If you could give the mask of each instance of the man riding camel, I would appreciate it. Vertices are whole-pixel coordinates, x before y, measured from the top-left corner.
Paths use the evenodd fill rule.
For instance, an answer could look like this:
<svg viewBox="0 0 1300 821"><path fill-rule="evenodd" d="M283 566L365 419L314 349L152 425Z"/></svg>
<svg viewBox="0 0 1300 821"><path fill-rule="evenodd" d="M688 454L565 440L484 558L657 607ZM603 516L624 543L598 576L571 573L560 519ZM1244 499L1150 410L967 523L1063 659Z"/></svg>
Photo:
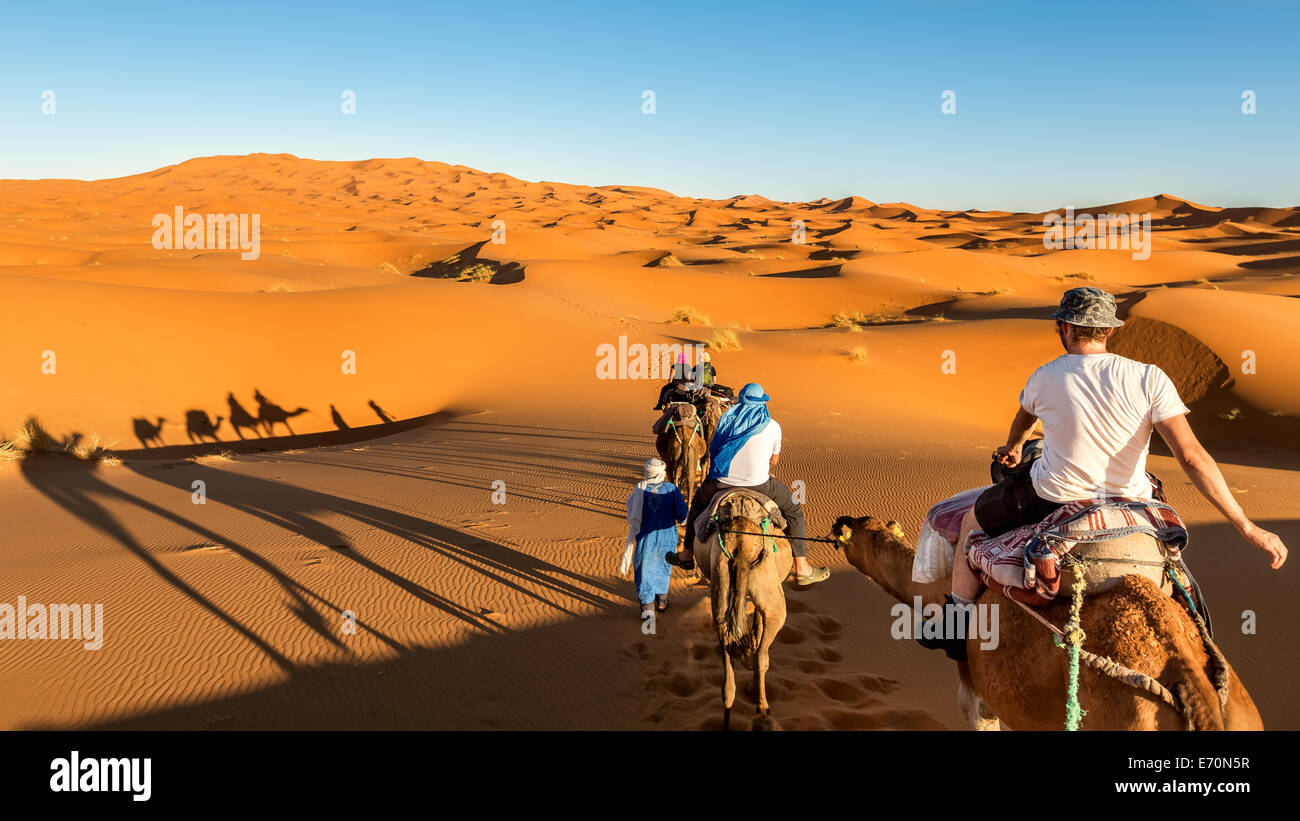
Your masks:
<svg viewBox="0 0 1300 821"><path fill-rule="evenodd" d="M695 520L706 511L717 492L725 488L747 488L774 500L786 518L797 583L805 587L829 578L829 568L812 566L807 557L806 523L800 504L795 501L788 487L769 473L778 463L781 446L781 427L770 415L766 403L771 399L757 383L749 383L740 391L738 403L723 414L710 446L710 470L708 478L696 491L687 517L684 549L680 552L668 552L665 558L671 564L686 570L694 569Z"/></svg>
<svg viewBox="0 0 1300 821"><path fill-rule="evenodd" d="M1236 529L1245 541L1269 554L1272 568L1281 568L1288 551L1278 536L1255 525L1242 510L1227 485L1218 466L1196 438L1184 415L1189 412L1169 377L1157 366L1134 361L1106 351L1107 339L1124 322L1117 318L1114 296L1096 287L1079 287L1066 292L1052 317L1065 354L1039 367L1027 380L1006 442L992 456L1006 470L1002 479L982 493L962 522L952 577L952 601L959 606L974 603L984 586L965 556L970 534L978 528L991 538L1026 524L1035 524L1068 502L1101 497L1155 498L1156 491L1145 470L1152 430L1158 432L1195 486ZM1040 451L1027 467L1021 466L1023 451L1039 419L1045 428ZM951 638L922 644L948 649Z"/></svg>
<svg viewBox="0 0 1300 821"><path fill-rule="evenodd" d="M678 361L671 366L669 380L661 389L656 406L651 409L655 410L663 410L674 394L687 389L693 379L693 370L687 362L685 351L679 354Z"/></svg>

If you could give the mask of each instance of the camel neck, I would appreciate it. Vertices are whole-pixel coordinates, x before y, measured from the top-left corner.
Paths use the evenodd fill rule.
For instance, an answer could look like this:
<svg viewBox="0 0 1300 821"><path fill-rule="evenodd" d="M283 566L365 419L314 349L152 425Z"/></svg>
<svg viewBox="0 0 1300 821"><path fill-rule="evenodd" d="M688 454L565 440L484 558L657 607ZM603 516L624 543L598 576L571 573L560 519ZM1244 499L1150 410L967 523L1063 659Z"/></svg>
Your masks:
<svg viewBox="0 0 1300 821"><path fill-rule="evenodd" d="M925 603L940 603L947 588L947 581L923 584L912 581L912 570L915 554L915 550L889 533L883 533L874 541L876 549L866 551L865 557L867 566L864 570L885 591L901 602L912 606L915 596L920 596Z"/></svg>

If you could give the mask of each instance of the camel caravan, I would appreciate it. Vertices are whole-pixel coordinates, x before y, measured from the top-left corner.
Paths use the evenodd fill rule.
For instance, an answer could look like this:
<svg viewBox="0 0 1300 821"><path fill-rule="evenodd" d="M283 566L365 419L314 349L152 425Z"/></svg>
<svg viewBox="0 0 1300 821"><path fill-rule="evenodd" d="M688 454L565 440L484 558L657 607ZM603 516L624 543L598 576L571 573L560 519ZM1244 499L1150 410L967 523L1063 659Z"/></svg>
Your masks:
<svg viewBox="0 0 1300 821"><path fill-rule="evenodd" d="M1183 558L1188 530L1145 465L1152 432L1159 433L1193 484L1276 570L1286 561L1286 545L1247 518L1184 417L1188 410L1163 370L1106 351L1108 336L1120 325L1113 296L1095 287L1067 290L1051 319L1065 353L1029 375L1007 441L993 452L989 484L937 502L927 513L915 547L895 521L869 516L840 515L827 539L809 539L801 506L771 473L779 459L782 430L766 409L770 397L754 382L737 393L716 384L716 371L704 355L693 370L681 357L655 408L664 412L654 426L658 453L628 499L629 527L621 571L634 567L643 619L666 609L671 566L697 572L709 585L712 617L723 665L723 727L728 728L735 695L734 658L752 670L758 729L773 726L765 686L770 648L786 619L785 581L804 588L828 579L830 569L810 565L806 544L820 540L843 552L849 563L899 601L893 636L945 654L958 664L958 706L970 729L1230 730L1262 729L1261 718L1244 685L1215 643L1206 599ZM679 551L678 524L685 524L684 544Z"/></svg>

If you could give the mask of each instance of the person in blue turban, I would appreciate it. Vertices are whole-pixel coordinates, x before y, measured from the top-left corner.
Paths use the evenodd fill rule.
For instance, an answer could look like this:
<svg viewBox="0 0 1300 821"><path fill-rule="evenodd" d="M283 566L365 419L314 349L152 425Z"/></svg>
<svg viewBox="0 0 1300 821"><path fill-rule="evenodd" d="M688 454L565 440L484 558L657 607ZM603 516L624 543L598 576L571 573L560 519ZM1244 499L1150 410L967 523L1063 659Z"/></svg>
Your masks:
<svg viewBox="0 0 1300 821"><path fill-rule="evenodd" d="M807 557L806 523L801 507L785 484L770 474L778 461L781 448L781 427L770 415L767 404L771 400L760 384L750 382L740 391L737 404L728 409L721 418L710 446L710 473L695 493L687 518L685 544L683 551L667 553L665 558L670 564L689 570L694 569L695 519L707 510L716 493L726 488L746 488L762 494L777 503L788 523L787 535L790 541L797 584L803 588L829 578L829 568L812 566Z"/></svg>

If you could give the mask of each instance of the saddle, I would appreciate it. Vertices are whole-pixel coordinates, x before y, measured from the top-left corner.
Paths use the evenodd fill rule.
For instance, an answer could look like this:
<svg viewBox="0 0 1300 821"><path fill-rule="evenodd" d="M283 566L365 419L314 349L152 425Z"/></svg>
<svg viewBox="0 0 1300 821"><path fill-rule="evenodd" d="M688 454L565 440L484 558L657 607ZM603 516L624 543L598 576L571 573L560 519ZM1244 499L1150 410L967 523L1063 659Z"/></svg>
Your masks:
<svg viewBox="0 0 1300 821"><path fill-rule="evenodd" d="M698 411L693 404L683 401L673 401L668 404L658 420L652 425L652 433L659 434L669 431L669 423L675 423L679 426L689 426L693 428L698 422Z"/></svg>
<svg viewBox="0 0 1300 821"><path fill-rule="evenodd" d="M788 525L777 504L767 496L747 488L734 488L728 487L720 490L713 496L704 512L695 521L697 543L706 541L713 536L716 530L715 516L720 504L734 496L744 496L752 499L762 507L773 526L785 530Z"/></svg>

